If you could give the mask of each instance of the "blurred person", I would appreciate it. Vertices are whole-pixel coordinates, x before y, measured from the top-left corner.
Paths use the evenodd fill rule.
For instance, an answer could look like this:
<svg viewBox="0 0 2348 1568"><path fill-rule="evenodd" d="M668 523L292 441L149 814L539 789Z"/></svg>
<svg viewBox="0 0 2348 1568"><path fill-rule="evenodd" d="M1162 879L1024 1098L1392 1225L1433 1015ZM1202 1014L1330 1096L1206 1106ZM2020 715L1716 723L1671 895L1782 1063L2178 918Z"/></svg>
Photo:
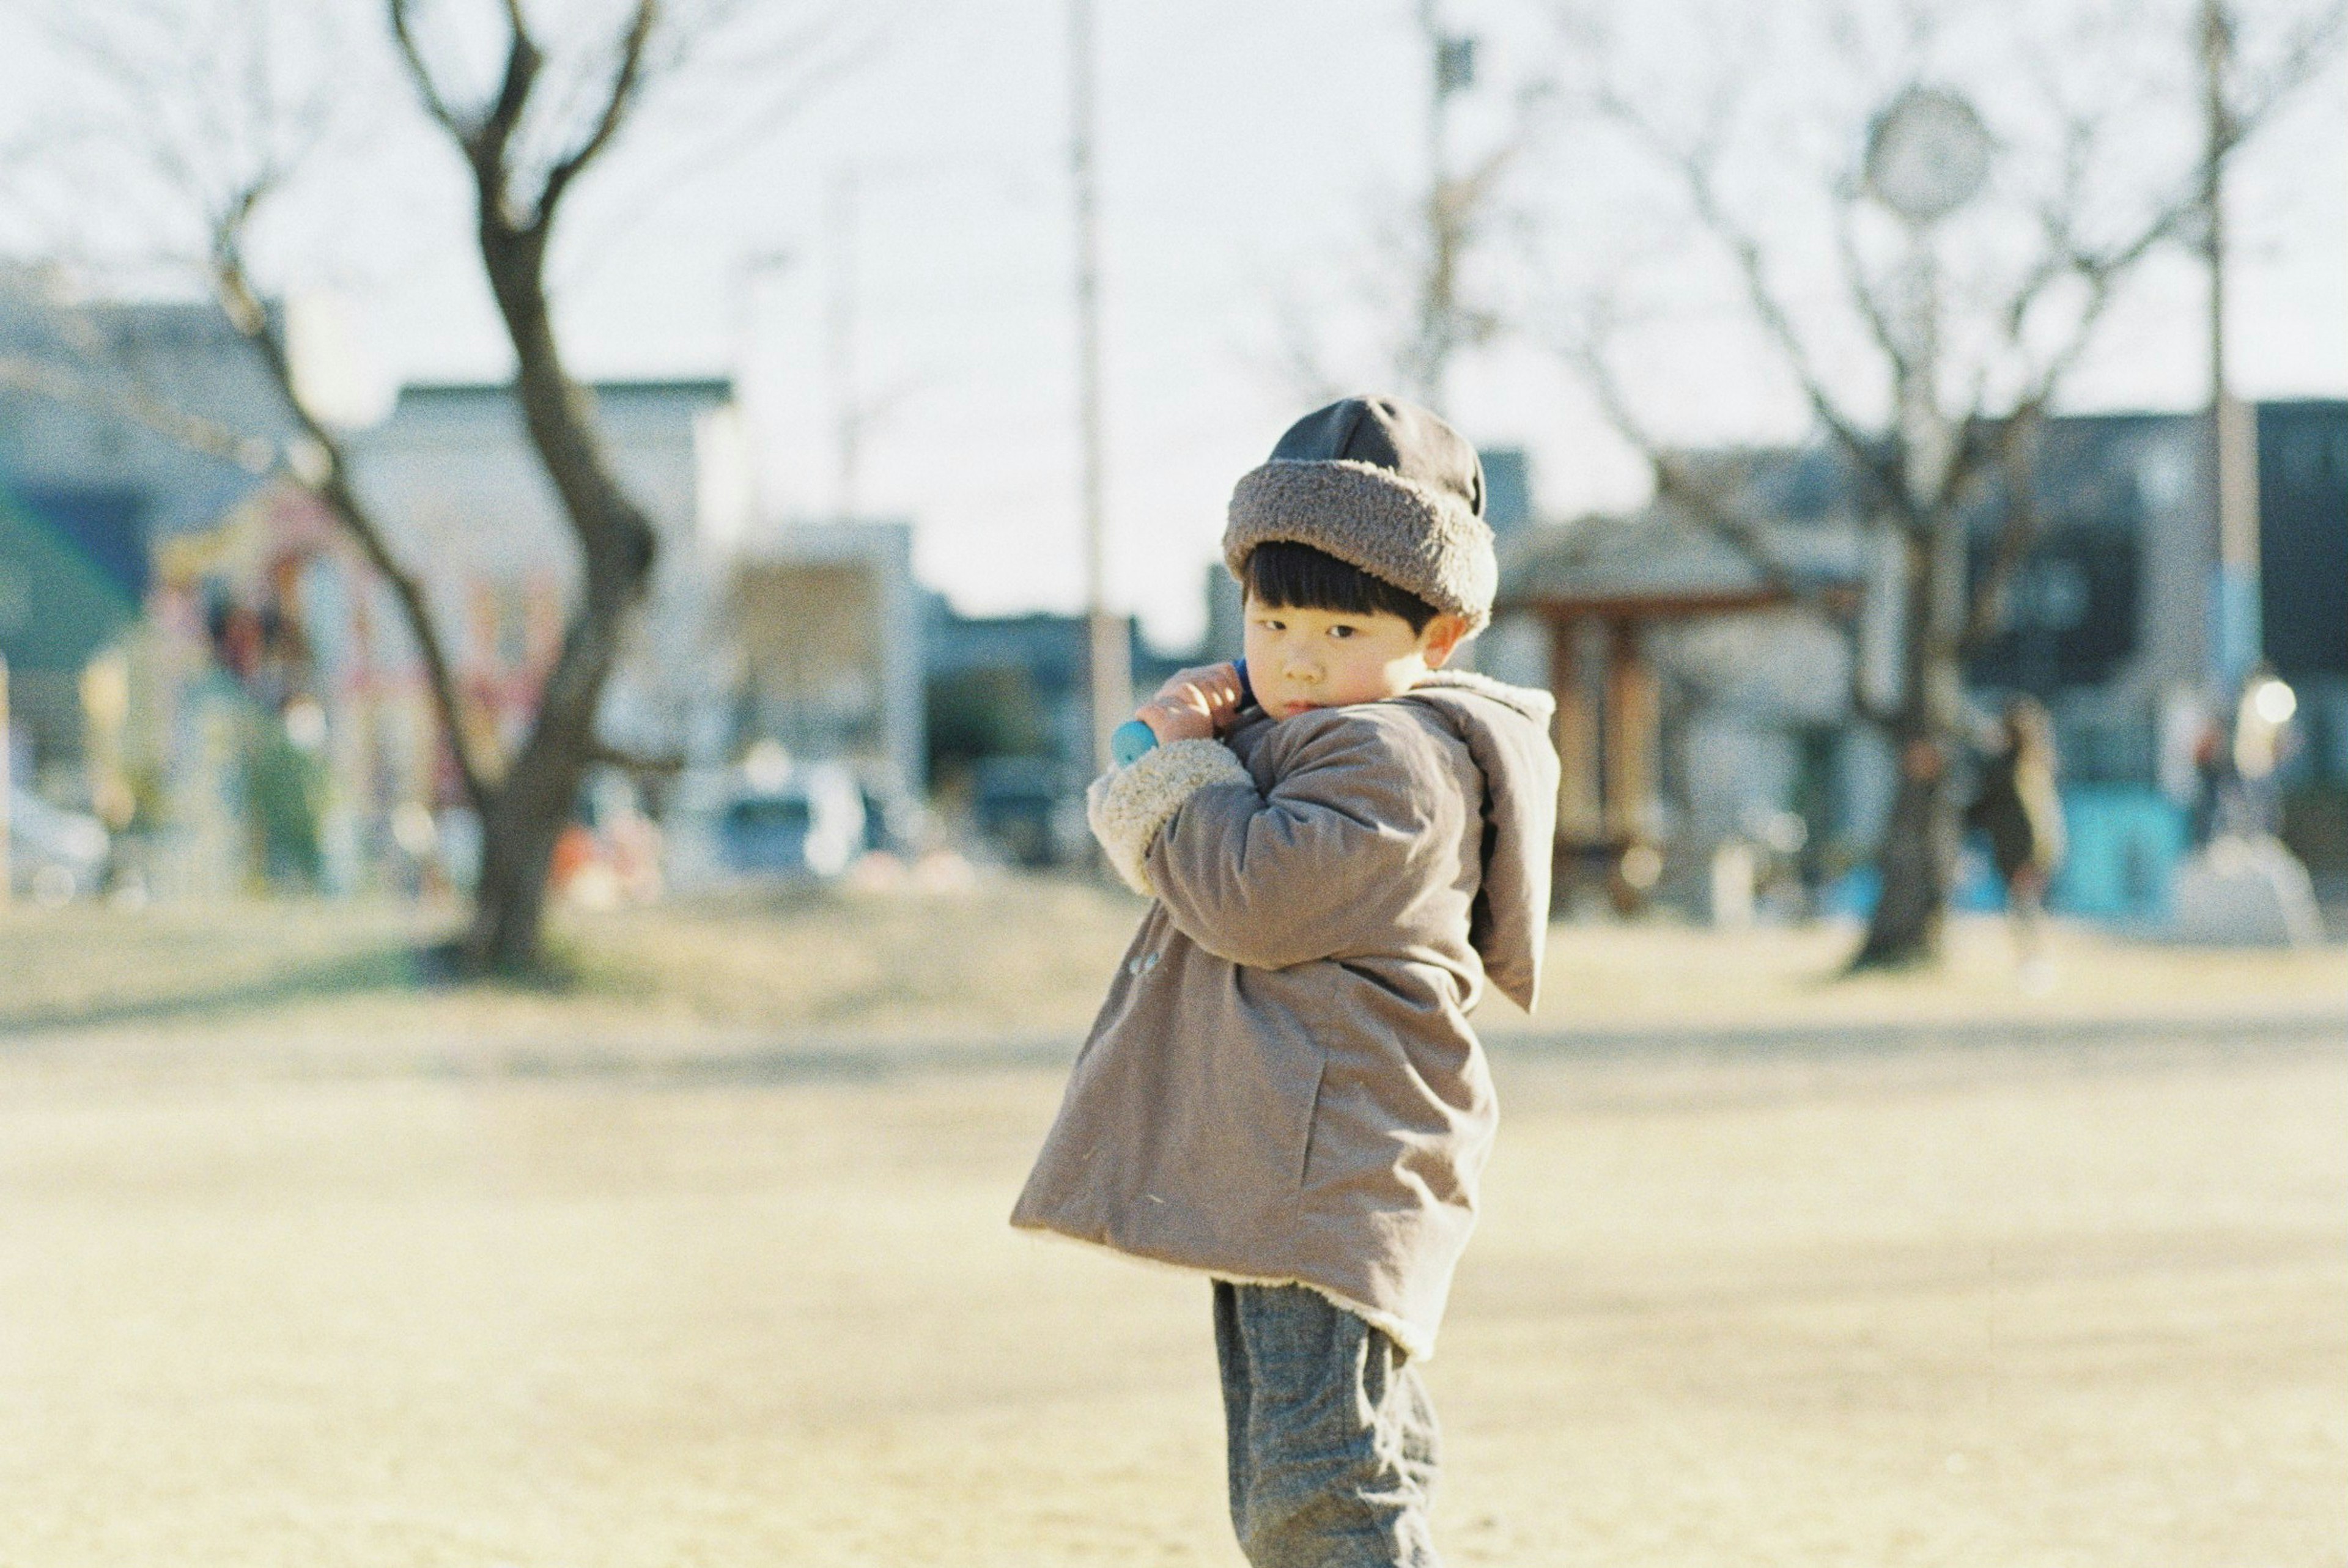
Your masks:
<svg viewBox="0 0 2348 1568"><path fill-rule="evenodd" d="M2245 680L2236 701L2234 724L2227 751L2229 788L2219 813L2219 831L2242 838L2274 837L2281 826L2281 792L2283 771L2296 752L2296 695L2262 662Z"/></svg>
<svg viewBox="0 0 2348 1568"><path fill-rule="evenodd" d="M242 784L254 864L268 886L317 893L324 883L324 826L331 784L324 754L324 722L322 710L309 698L296 698L281 713L255 721L245 753Z"/></svg>
<svg viewBox="0 0 2348 1568"><path fill-rule="evenodd" d="M2213 807L2217 743L2214 727L2206 701L2197 689L2179 683L2164 693L2158 712L2155 776L2163 795L2184 815L2189 841L2195 847L2208 840Z"/></svg>
<svg viewBox="0 0 2348 1568"><path fill-rule="evenodd" d="M2195 847L2205 846L2218 835L2233 788L2232 753L2222 727L2216 719L2204 715L2194 742L2191 757L2198 787L2190 820L2190 837Z"/></svg>
<svg viewBox="0 0 2348 1568"><path fill-rule="evenodd" d="M1241 1545L1256 1568L1437 1563L1427 1509L1438 1466L1437 1422L1416 1365L1431 1354L1498 1119L1487 1063L1468 1016L1490 982L1527 1009L1534 1002L1546 922L1559 764L1550 740L1550 697L1442 666L1488 618L1497 574L1479 462L1469 444L1429 412L1388 400L1348 399L1302 419L1234 489L1223 554L1244 590L1246 661L1182 671L1138 711L1156 744L1093 784L1086 801L1092 830L1120 876L1154 901L1114 980L1012 1221L1209 1276L1227 1432L1230 1511Z"/></svg>
<svg viewBox="0 0 2348 1568"><path fill-rule="evenodd" d="M2044 897L2066 849L2051 715L2038 701L2023 695L2007 702L1999 729L2000 749L1985 761L1975 794L1965 813L1965 825L1988 836L1993 866L2003 888L2008 917L2025 983L2041 984L2052 978L2043 948Z"/></svg>

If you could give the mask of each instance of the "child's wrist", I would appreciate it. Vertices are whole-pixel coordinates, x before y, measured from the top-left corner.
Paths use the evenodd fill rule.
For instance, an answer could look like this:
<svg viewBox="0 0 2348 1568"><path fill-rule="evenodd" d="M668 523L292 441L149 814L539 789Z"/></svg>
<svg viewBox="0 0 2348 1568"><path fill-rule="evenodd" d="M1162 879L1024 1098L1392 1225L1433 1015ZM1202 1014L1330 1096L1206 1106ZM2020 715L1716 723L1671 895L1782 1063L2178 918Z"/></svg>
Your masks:
<svg viewBox="0 0 2348 1568"><path fill-rule="evenodd" d="M1171 709L1155 703L1145 705L1136 715L1152 731L1161 744L1185 740L1213 738L1215 731L1211 719L1206 715L1186 708Z"/></svg>

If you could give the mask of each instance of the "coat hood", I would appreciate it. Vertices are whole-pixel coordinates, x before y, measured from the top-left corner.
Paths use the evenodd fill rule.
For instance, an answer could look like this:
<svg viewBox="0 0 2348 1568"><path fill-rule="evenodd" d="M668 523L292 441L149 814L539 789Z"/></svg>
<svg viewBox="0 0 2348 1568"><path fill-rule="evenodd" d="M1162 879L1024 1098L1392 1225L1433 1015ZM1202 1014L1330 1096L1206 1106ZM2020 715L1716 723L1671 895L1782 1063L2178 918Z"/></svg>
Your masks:
<svg viewBox="0 0 2348 1568"><path fill-rule="evenodd" d="M1437 671L1400 700L1430 707L1463 740L1485 781L1483 881L1471 918L1470 938L1494 985L1529 1012L1537 999L1549 915L1560 765L1550 737L1555 702L1547 692L1508 684L1473 672Z"/></svg>

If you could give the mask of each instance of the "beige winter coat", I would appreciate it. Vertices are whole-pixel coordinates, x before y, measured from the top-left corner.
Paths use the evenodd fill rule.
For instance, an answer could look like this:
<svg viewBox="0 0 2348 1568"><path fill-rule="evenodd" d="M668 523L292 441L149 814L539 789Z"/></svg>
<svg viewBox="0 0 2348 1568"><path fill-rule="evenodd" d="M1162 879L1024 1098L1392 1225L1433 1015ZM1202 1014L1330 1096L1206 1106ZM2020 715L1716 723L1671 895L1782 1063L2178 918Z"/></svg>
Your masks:
<svg viewBox="0 0 2348 1568"><path fill-rule="evenodd" d="M1122 876L1155 900L1119 968L1012 1222L1237 1281L1304 1284L1386 1331L1412 1356L1431 1354L1497 1121L1495 1095L1470 1016L1489 980L1523 1007L1534 1002L1547 914L1558 764L1549 736L1550 696L1470 675L1440 674L1404 697L1274 721L1251 713L1223 741L1176 742L1095 783L1088 803L1095 831Z"/></svg>

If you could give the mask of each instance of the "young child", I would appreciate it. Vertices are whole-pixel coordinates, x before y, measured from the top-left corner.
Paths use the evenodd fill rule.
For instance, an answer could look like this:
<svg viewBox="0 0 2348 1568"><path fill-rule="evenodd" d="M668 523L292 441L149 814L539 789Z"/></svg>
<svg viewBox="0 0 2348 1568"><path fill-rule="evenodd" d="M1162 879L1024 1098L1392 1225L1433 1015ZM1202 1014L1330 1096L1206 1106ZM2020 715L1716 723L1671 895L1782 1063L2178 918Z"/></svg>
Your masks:
<svg viewBox="0 0 2348 1568"><path fill-rule="evenodd" d="M1431 1353L1498 1115L1471 1014L1489 980L1525 1008L1534 1002L1547 911L1559 766L1550 738L1550 698L1441 666L1487 620L1498 575L1475 451L1433 414L1386 399L1349 399L1305 417L1234 490L1223 552L1245 589L1248 708L1231 665L1184 671L1139 712L1160 743L1091 786L1092 830L1125 881L1155 899L1116 977L1012 1221L1209 1275L1227 1425L1231 1519L1257 1568L1436 1563L1426 1510L1437 1463L1434 1417L1415 1365Z"/></svg>

